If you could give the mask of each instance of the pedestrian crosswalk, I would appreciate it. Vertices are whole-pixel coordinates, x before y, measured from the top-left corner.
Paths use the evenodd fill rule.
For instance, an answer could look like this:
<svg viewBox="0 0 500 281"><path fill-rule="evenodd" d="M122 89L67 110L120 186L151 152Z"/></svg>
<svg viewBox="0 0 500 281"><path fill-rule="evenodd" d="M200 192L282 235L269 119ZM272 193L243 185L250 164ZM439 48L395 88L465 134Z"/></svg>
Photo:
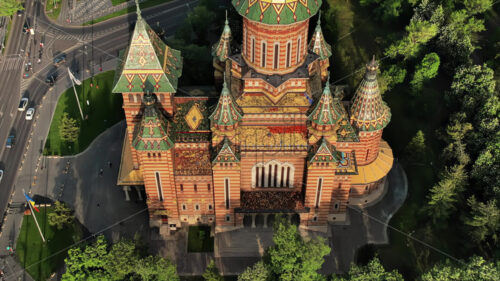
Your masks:
<svg viewBox="0 0 500 281"><path fill-rule="evenodd" d="M23 61L21 57L10 57L12 58L7 58L1 61L0 67L0 71L8 71L17 70L21 68L22 68L22 63Z"/></svg>

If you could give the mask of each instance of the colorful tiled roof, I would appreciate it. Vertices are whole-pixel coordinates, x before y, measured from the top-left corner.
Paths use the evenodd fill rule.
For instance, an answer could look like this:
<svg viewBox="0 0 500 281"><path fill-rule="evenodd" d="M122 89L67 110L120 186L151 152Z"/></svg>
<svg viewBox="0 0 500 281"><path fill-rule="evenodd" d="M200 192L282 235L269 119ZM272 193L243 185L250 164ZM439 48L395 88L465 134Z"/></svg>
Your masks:
<svg viewBox="0 0 500 281"><path fill-rule="evenodd" d="M312 153L310 159L309 158L310 163L337 163L339 160L337 153L335 149L326 139L327 138L322 138L318 147L318 145L312 147Z"/></svg>
<svg viewBox="0 0 500 281"><path fill-rule="evenodd" d="M310 121L318 125L327 125L331 126L335 125L342 116L342 106L338 99L333 98L328 81L326 84L318 103L315 108L308 117Z"/></svg>
<svg viewBox="0 0 500 281"><path fill-rule="evenodd" d="M316 14L322 4L322 0L232 0L233 5L240 15L250 20L260 22L267 24L289 24L306 20Z"/></svg>
<svg viewBox="0 0 500 281"><path fill-rule="evenodd" d="M328 59L332 54L331 46L325 41L322 31L321 26L321 13L319 13L318 22L309 44L309 49L313 52L320 56L320 60Z"/></svg>
<svg viewBox="0 0 500 281"><path fill-rule="evenodd" d="M337 141L340 142L359 142L358 134L356 132L349 121L348 120L347 116L345 116L336 124L338 124L337 135Z"/></svg>
<svg viewBox="0 0 500 281"><path fill-rule="evenodd" d="M224 140L222 146L218 151L217 155L212 162L213 163L235 163L239 162L239 158L233 148L228 138L224 138Z"/></svg>
<svg viewBox="0 0 500 281"><path fill-rule="evenodd" d="M389 107L383 102L379 89L377 79L377 74L378 64L373 56L372 61L367 66L367 70L364 77L355 93L351 109L351 122L354 127L361 131L374 131L384 129L390 121L391 115Z"/></svg>
<svg viewBox="0 0 500 281"><path fill-rule="evenodd" d="M149 95L144 96L145 107L141 122L136 125L136 129L134 133L134 138L132 144L135 149L143 151L163 151L168 150L174 146L174 144L169 136L169 126L168 122L155 106L155 102L153 97Z"/></svg>
<svg viewBox="0 0 500 281"><path fill-rule="evenodd" d="M230 30L229 23L227 17L227 10L226 12L226 16L225 25L221 36L218 42L212 48L212 56L216 58L220 61L222 62L226 61L230 54L231 28Z"/></svg>
<svg viewBox="0 0 500 281"><path fill-rule="evenodd" d="M227 87L226 81L224 81L222 91L220 96L219 101L215 110L209 117L212 122L217 125L222 126L231 126L239 122L242 118L242 116L237 105L234 101Z"/></svg>
<svg viewBox="0 0 500 281"><path fill-rule="evenodd" d="M118 71L120 75L116 81L112 93L143 92L149 91L150 93L161 92L176 92L178 79L182 73L182 59L180 51L173 49L168 46L158 37L154 31L142 18L138 9L138 16L137 20L130 44L125 53L124 59L119 67Z"/></svg>

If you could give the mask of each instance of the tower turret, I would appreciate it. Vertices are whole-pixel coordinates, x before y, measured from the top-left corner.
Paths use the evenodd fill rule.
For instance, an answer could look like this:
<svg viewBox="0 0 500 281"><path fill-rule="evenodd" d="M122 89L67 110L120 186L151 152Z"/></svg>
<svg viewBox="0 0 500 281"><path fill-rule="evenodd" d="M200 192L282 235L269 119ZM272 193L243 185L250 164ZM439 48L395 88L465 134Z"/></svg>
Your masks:
<svg viewBox="0 0 500 281"><path fill-rule="evenodd" d="M220 83L223 79L222 75L226 70L226 62L228 58L231 53L231 40L232 36L227 15L227 10L226 13L226 18L224 28L222 33L218 42L212 46L212 54L213 58L214 74L216 83Z"/></svg>
<svg viewBox="0 0 500 281"><path fill-rule="evenodd" d="M212 123L212 128L221 132L234 130L237 126L239 122L242 118L242 114L241 114L237 104L234 101L230 93L225 80L224 79L223 87L217 106L214 112L209 117Z"/></svg>
<svg viewBox="0 0 500 281"><path fill-rule="evenodd" d="M337 123L342 117L343 112L340 103L338 99L332 96L328 78L328 81L325 86L322 94L315 108L311 113L308 118L311 123L312 128L319 132L326 132L331 131L335 128Z"/></svg>
<svg viewBox="0 0 500 281"><path fill-rule="evenodd" d="M317 24L309 45L309 50L317 54L320 58L321 79L324 81L327 79L328 75L329 59L332 55L332 51L331 47L325 40L322 32L321 25L321 11L319 13Z"/></svg>

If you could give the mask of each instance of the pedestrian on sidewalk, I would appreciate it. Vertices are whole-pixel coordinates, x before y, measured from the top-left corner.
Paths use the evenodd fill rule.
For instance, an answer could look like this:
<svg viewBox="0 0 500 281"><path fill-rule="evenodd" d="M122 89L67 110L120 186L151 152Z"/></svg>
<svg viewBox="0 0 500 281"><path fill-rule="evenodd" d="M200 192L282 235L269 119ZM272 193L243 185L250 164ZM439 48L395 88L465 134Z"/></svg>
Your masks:
<svg viewBox="0 0 500 281"><path fill-rule="evenodd" d="M112 168L112 162L110 161L108 161L109 168Z"/></svg>
<svg viewBox="0 0 500 281"><path fill-rule="evenodd" d="M101 176L102 178L103 173L103 169L101 168L99 172L99 176Z"/></svg>

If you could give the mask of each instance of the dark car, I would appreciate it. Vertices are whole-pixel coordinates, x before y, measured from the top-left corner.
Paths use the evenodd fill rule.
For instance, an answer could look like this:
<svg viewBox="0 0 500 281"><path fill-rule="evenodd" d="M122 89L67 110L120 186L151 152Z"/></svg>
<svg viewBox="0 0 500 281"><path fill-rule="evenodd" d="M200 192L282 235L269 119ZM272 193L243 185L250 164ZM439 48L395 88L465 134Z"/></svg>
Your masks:
<svg viewBox="0 0 500 281"><path fill-rule="evenodd" d="M66 55L62 54L57 56L56 56L53 61L53 62L55 66L59 66L60 65L66 61Z"/></svg>
<svg viewBox="0 0 500 281"><path fill-rule="evenodd" d="M25 62L25 69L24 69L25 71L23 75L23 78L27 78L31 76L30 75L29 73L31 70L32 65L31 62L27 62L26 64Z"/></svg>
<svg viewBox="0 0 500 281"><path fill-rule="evenodd" d="M57 77L55 73L53 74L48 75L45 81L48 85L52 87L57 79Z"/></svg>
<svg viewBox="0 0 500 281"><path fill-rule="evenodd" d="M23 31L24 33L28 33L30 30L30 20L31 19L27 18L26 17L25 22L23 26Z"/></svg>
<svg viewBox="0 0 500 281"><path fill-rule="evenodd" d="M7 139L6 146L6 148L12 148L13 144L14 146L15 137L12 133Z"/></svg>

